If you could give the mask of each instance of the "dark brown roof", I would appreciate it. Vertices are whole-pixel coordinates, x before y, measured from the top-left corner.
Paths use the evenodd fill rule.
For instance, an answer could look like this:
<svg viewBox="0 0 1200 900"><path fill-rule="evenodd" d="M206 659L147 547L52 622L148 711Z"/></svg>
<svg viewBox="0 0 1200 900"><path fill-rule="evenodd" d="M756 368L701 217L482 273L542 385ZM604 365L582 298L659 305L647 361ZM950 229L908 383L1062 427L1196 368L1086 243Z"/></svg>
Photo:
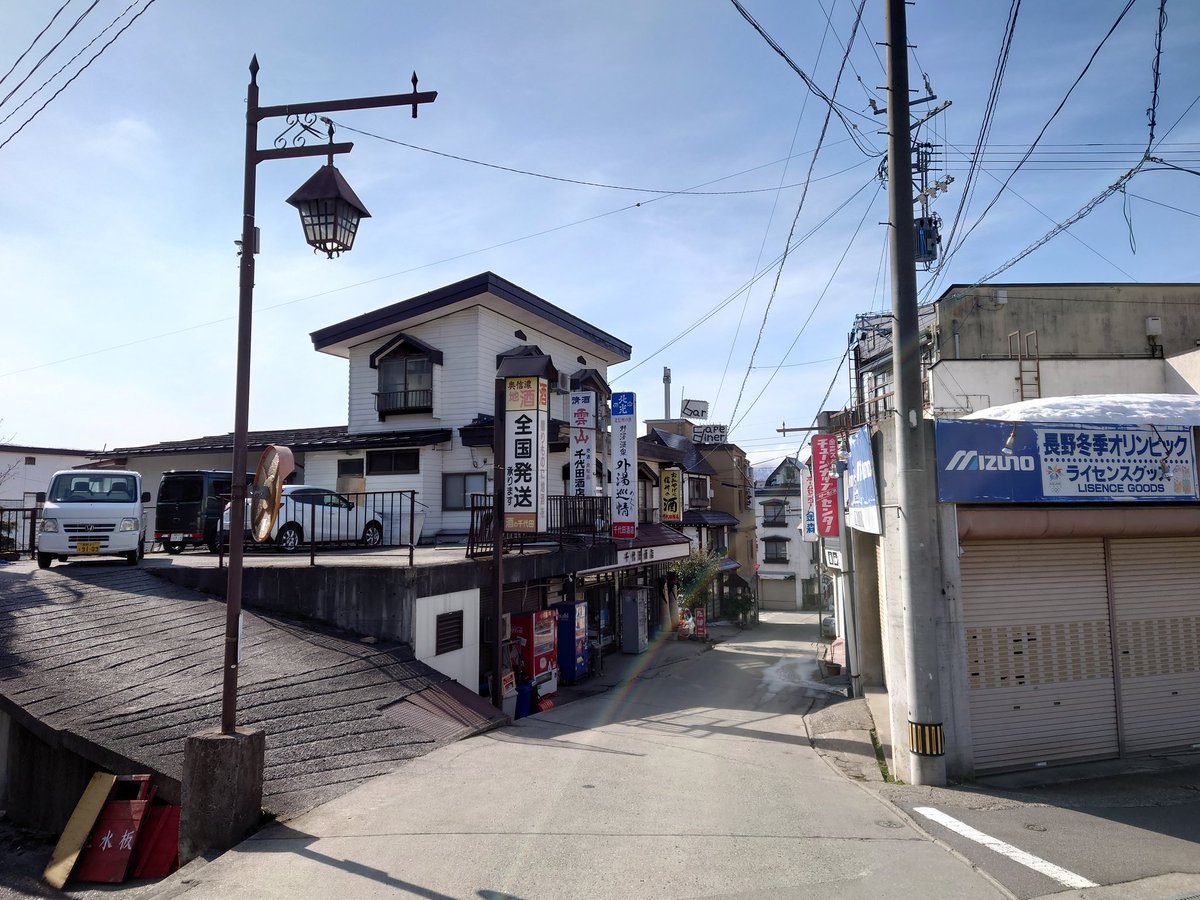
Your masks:
<svg viewBox="0 0 1200 900"><path fill-rule="evenodd" d="M350 434L346 425L331 427L249 432L247 444L250 449L262 449L271 444L287 446L295 452L308 452L329 449L347 450L380 447L405 447L422 446L450 441L452 432L449 428L361 433ZM234 434L228 433L148 445L112 449L105 455L120 456L149 456L184 453L213 452L232 452Z"/></svg>

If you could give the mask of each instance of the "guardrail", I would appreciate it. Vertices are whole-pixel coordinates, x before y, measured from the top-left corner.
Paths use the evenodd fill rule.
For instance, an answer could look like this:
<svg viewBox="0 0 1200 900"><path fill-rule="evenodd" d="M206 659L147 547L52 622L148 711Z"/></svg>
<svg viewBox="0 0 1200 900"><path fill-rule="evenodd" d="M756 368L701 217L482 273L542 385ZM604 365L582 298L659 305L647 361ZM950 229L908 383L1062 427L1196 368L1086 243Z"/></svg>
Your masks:
<svg viewBox="0 0 1200 900"><path fill-rule="evenodd" d="M608 515L611 501L606 497L556 495L548 497L548 512L547 530L539 533L503 532L502 549L523 552L527 547L551 543L561 548L566 543L592 543L611 540ZM495 547L495 536L493 526L493 494L471 494L471 514L467 553L467 557L481 557L493 554Z"/></svg>

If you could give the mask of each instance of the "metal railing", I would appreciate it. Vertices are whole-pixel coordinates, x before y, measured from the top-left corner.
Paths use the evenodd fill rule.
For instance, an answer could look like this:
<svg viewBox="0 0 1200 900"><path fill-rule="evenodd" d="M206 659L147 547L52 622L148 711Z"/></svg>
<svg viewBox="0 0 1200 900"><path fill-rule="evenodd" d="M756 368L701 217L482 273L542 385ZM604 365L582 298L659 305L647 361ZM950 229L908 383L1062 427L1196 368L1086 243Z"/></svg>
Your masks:
<svg viewBox="0 0 1200 900"><path fill-rule="evenodd" d="M408 549L408 565L414 564L414 553L423 529L426 506L417 499L418 492L414 490L385 492L338 492L338 496L350 502L350 507L299 502L284 496L276 523L268 540L256 543L248 532L243 546L248 550L308 551L310 565L314 565L318 551L344 550L347 546L359 546L368 549ZM224 565L224 551L228 542L223 531L217 536L221 554L219 565Z"/></svg>
<svg viewBox="0 0 1200 900"><path fill-rule="evenodd" d="M522 552L529 546L551 543L560 547L568 543L591 543L610 540L609 497L557 495L548 498L546 531L537 533L515 532L503 532L502 546L505 551L515 550ZM472 494L470 498L470 523L467 557L489 556L495 549L493 494Z"/></svg>
<svg viewBox="0 0 1200 900"><path fill-rule="evenodd" d="M36 545L36 536L40 511L38 507L0 507L0 553L28 555L32 558Z"/></svg>
<svg viewBox="0 0 1200 900"><path fill-rule="evenodd" d="M431 388L423 390L407 390L380 392L374 393L376 411L382 414L413 411L427 411L432 409L433 392Z"/></svg>

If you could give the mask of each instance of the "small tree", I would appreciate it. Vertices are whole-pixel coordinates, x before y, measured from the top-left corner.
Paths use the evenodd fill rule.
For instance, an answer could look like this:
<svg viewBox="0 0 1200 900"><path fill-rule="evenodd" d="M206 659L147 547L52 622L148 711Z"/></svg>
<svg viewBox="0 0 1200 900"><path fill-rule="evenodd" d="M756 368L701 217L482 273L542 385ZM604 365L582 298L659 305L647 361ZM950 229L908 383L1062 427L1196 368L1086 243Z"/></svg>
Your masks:
<svg viewBox="0 0 1200 900"><path fill-rule="evenodd" d="M670 571L676 575L678 579L681 605L688 608L703 604L724 556L722 552L693 550L688 557L673 561L670 565Z"/></svg>

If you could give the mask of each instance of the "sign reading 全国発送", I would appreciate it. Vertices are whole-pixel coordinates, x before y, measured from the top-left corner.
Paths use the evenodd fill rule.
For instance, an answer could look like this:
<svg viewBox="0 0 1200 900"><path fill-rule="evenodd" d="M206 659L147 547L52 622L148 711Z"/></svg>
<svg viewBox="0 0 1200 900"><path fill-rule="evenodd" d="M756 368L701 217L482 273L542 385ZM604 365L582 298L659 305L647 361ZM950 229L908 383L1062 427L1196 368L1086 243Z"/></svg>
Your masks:
<svg viewBox="0 0 1200 900"><path fill-rule="evenodd" d="M935 424L939 500L944 502L1151 501L1193 501L1198 499L1193 428L1179 425L1136 425L940 420Z"/></svg>

